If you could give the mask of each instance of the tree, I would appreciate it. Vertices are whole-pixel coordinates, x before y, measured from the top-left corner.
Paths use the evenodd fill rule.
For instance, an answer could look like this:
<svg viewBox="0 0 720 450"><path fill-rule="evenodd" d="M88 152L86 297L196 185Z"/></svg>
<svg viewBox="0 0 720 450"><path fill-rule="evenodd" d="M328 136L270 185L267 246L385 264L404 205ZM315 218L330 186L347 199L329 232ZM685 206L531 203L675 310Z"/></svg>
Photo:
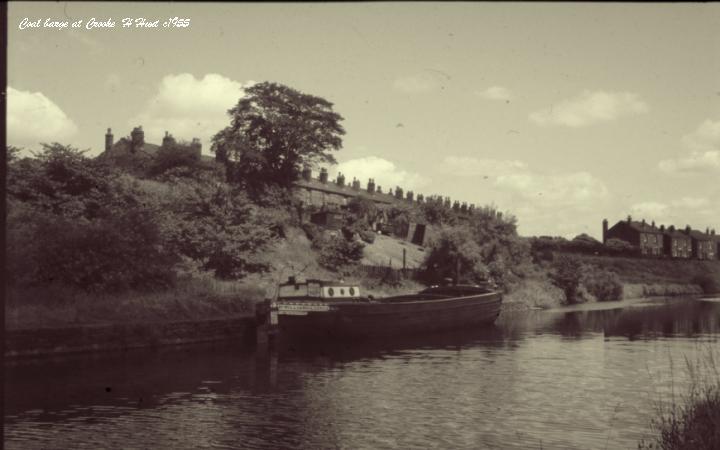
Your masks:
<svg viewBox="0 0 720 450"><path fill-rule="evenodd" d="M580 283L582 275L580 262L574 258L564 255L557 259L553 264L553 271L549 274L553 283L565 292L566 300L567 304L574 304L577 300L577 293Z"/></svg>
<svg viewBox="0 0 720 450"><path fill-rule="evenodd" d="M443 228L437 237L431 243L431 248L425 262L425 269L422 277L427 282L435 284L440 282L447 278L451 278L457 282L474 282L486 280L490 272L482 260L481 249L476 243L470 230L465 227L456 226Z"/></svg>
<svg viewBox="0 0 720 450"><path fill-rule="evenodd" d="M625 255L630 256L639 254L639 248L624 240L615 238L610 238L605 242L604 246L607 251L611 254L620 255Z"/></svg>
<svg viewBox="0 0 720 450"><path fill-rule="evenodd" d="M226 164L228 181L245 183L246 185L274 183L283 186L292 186L304 164L335 163L335 159L330 152L341 148L344 130L340 123L344 118L332 110L333 104L322 98L302 93L284 85L268 82L264 82L245 89L245 96L228 112L232 123L214 136L212 149L218 160Z"/></svg>
<svg viewBox="0 0 720 450"><path fill-rule="evenodd" d="M200 164L201 158L200 154L189 143L181 142L173 142L168 144L164 144L159 149L149 169L149 176L157 176L171 169L181 167L192 169L196 168Z"/></svg>

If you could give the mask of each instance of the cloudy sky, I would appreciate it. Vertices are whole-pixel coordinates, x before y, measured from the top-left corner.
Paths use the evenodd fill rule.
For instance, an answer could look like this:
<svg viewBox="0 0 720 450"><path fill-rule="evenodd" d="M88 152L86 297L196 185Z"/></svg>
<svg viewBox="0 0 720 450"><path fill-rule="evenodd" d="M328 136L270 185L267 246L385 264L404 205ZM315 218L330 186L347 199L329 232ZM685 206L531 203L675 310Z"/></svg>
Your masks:
<svg viewBox="0 0 720 450"><path fill-rule="evenodd" d="M336 154L340 166L329 169L364 181L371 175L385 189L398 185L415 193L438 194L480 205L491 204L518 217L520 234L573 236L584 232L599 237L604 216L612 222L628 216L701 229L720 225L720 4L358 3L354 4L9 3L8 92L8 143L32 149L40 142L56 141L87 149L92 156L102 151L105 130L112 126L116 139L129 134L133 126L144 125L147 141L158 143L166 129L179 138L200 137L207 153L211 136L230 122L225 112L241 98L243 86L260 81L275 81L330 100L345 120L344 148ZM122 28L122 18L159 20L160 29ZM81 29L42 27L47 19L82 23ZM188 28L163 28L162 23L174 17L191 19ZM86 29L89 20L115 22L115 27ZM19 29L22 19L41 20L40 28Z"/></svg>

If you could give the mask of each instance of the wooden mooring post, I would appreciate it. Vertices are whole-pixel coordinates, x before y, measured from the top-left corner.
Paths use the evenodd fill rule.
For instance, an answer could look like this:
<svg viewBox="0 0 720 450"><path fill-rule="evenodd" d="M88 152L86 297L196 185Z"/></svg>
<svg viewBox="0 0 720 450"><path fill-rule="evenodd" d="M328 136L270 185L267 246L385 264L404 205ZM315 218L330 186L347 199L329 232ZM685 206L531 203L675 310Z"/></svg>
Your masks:
<svg viewBox="0 0 720 450"><path fill-rule="evenodd" d="M276 303L269 299L267 299L262 302L256 304L256 343L258 348L265 349L269 347L274 347L277 342L279 333L278 320L278 313Z"/></svg>

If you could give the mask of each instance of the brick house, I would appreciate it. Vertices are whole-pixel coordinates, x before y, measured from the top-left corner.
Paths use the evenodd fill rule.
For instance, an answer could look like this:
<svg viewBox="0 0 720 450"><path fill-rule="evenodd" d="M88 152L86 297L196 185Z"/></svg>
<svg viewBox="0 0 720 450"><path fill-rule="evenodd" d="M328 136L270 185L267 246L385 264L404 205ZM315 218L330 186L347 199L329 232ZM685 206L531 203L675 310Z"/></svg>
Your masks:
<svg viewBox="0 0 720 450"><path fill-rule="evenodd" d="M663 251L664 255L674 258L690 258L692 255L692 242L691 237L687 234L675 229L675 227L671 225L665 231L664 226L659 227L663 232Z"/></svg>
<svg viewBox="0 0 720 450"><path fill-rule="evenodd" d="M656 227L654 222L648 225L643 218L641 222L633 221L629 215L627 220L620 221L607 230L607 221L603 222L603 242L613 238L623 240L639 248L640 254L650 256L659 256L663 254L663 244L664 246L663 231Z"/></svg>
<svg viewBox="0 0 720 450"><path fill-rule="evenodd" d="M704 233L697 230L690 230L688 225L686 231L691 238L692 252L693 257L697 259L708 260L713 260L717 259L718 245L714 235L714 229L712 235L708 229Z"/></svg>

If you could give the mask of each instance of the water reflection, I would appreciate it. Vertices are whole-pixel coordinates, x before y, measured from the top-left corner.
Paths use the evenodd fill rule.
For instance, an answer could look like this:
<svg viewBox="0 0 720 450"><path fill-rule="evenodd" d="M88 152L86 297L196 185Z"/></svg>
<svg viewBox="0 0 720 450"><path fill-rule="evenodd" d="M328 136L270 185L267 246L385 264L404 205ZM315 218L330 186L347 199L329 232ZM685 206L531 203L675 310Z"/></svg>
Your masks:
<svg viewBox="0 0 720 450"><path fill-rule="evenodd" d="M451 448L634 448L637 440L645 435L654 397L683 382L682 373L670 374L671 361L698 354L698 346L717 341L720 330L720 303L671 301L616 310L535 312L502 315L495 326L483 329L371 342L360 345L327 342L310 347L287 341L272 353L247 351L234 344L203 345L179 349L76 356L38 361L17 361L5 367L5 429L8 448L49 448L62 441L65 447L156 448L336 448L446 447Z"/></svg>

